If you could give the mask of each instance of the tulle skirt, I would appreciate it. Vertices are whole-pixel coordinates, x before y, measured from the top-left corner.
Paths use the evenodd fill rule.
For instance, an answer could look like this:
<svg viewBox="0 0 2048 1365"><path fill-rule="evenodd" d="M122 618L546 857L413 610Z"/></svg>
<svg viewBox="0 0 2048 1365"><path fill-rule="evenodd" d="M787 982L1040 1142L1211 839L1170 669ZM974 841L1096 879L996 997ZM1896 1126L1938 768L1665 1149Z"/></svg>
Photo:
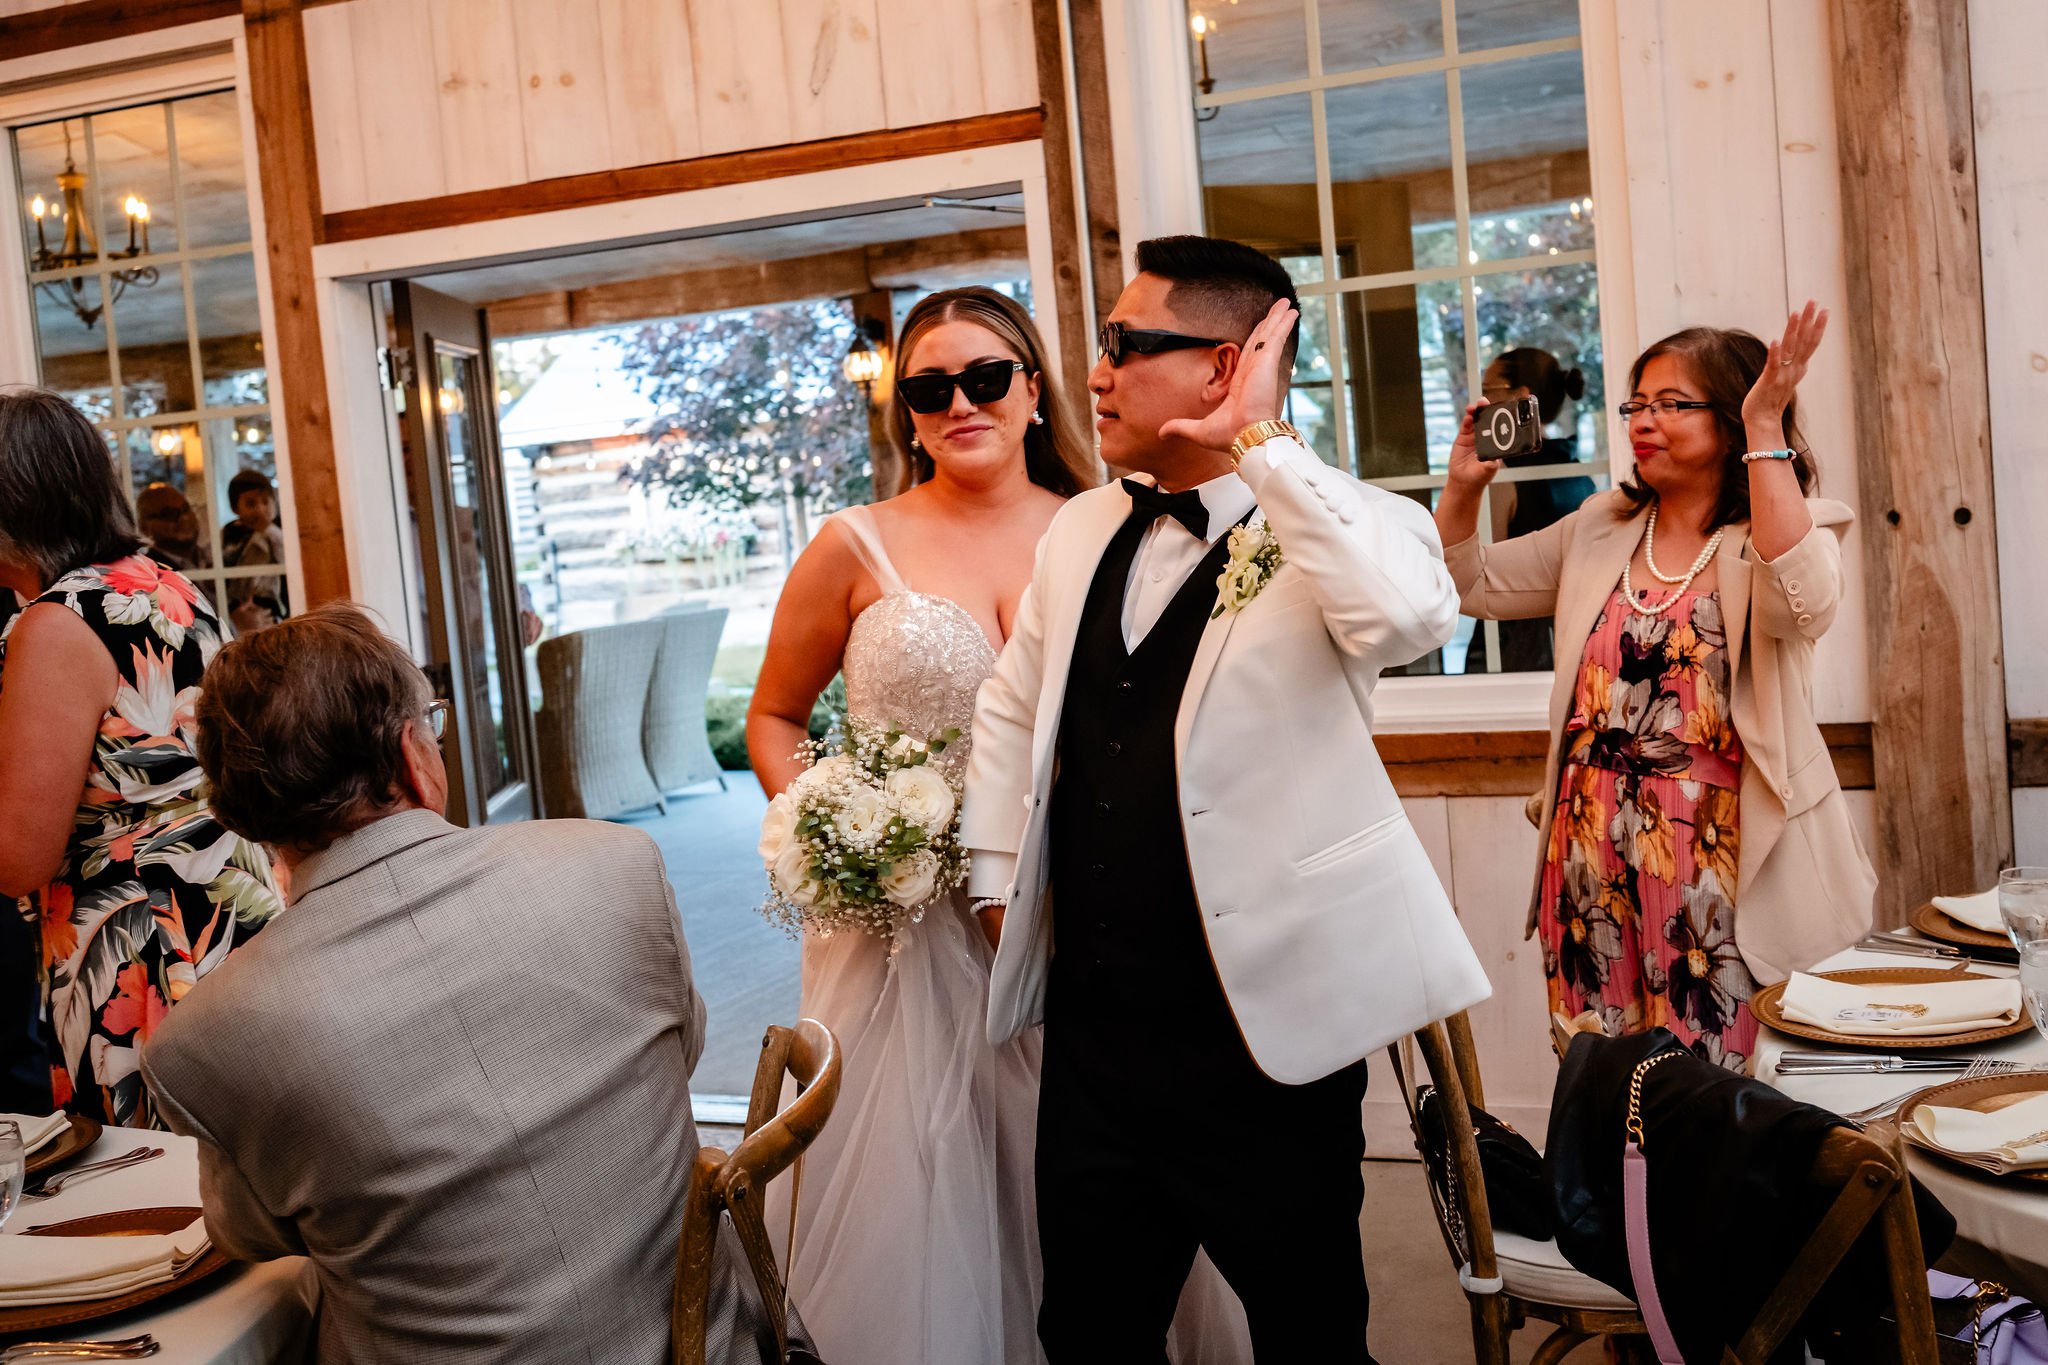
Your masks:
<svg viewBox="0 0 2048 1365"><path fill-rule="evenodd" d="M892 946L868 934L846 932L803 943L802 1009L834 1031L843 1054L841 1090L832 1116L804 1159L789 1284L794 1302L830 1365L1030 1365L1041 1360L1035 1322L1041 1281L1032 1176L1041 1039L1036 1029L997 1047L988 1043L985 1028L991 950L958 895L934 907ZM1241 1308L1205 1258L1199 1258L1177 1318L1170 1350L1177 1365L1237 1365L1252 1358ZM767 1225L780 1245L795 1182L784 1177L770 1187Z"/></svg>

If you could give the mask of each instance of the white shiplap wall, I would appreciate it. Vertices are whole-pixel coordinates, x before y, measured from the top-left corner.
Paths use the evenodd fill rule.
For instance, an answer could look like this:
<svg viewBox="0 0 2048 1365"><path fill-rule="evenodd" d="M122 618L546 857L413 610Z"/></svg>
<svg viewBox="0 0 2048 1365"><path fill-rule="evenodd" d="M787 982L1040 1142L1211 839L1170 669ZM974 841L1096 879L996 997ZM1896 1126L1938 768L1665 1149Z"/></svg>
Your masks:
<svg viewBox="0 0 2048 1365"><path fill-rule="evenodd" d="M2007 705L2012 717L2048 718L2048 508L2048 263L2048 82L2048 8L2033 0L1969 0L1969 19L1999 566ZM2021 864L2048 865L2048 788L2014 791L2015 857Z"/></svg>
<svg viewBox="0 0 2048 1365"><path fill-rule="evenodd" d="M1033 107L1038 103L1029 0L659 0L350 0L306 11L305 22L323 208L329 212Z"/></svg>

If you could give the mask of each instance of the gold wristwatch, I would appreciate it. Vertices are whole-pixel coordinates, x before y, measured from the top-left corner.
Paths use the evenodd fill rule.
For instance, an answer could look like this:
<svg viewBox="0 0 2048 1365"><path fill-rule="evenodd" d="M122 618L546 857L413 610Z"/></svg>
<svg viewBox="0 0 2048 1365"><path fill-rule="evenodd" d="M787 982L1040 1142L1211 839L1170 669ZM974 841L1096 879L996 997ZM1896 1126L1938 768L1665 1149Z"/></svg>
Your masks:
<svg viewBox="0 0 2048 1365"><path fill-rule="evenodd" d="M1284 435L1300 441L1300 432L1289 422L1282 419L1267 419L1253 423L1242 430L1233 441L1230 451L1232 470L1236 472L1244 455L1254 448L1275 437Z"/></svg>

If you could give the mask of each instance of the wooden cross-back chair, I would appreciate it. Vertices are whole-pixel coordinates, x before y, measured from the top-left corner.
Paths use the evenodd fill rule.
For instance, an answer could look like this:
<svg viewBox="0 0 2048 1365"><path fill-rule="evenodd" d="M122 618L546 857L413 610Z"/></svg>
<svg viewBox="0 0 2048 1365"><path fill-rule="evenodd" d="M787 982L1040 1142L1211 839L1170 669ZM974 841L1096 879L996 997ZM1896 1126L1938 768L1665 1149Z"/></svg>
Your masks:
<svg viewBox="0 0 2048 1365"><path fill-rule="evenodd" d="M1485 1107L1475 1048L1467 1015L1460 1013L1413 1035L1440 1100L1454 1178L1447 1206L1434 1198L1440 1227L1468 1299L1478 1365L1508 1365L1510 1334L1533 1318L1555 1325L1531 1359L1531 1365L1556 1365L1578 1346L1596 1337L1614 1337L1623 1359L1654 1363L1646 1328L1635 1305L1610 1287L1571 1268L1553 1242L1540 1243L1492 1228L1469 1109ZM1721 1365L1762 1365L1794 1329L1801 1315L1858 1237L1875 1222L1881 1231L1889 1290L1899 1327L1899 1365L1936 1365L1936 1341L1919 1234L1902 1146L1895 1127L1832 1128L1820 1145L1810 1177L1816 1186L1836 1192L1834 1200L1734 1348L1725 1351ZM1396 1074L1406 1074L1395 1045Z"/></svg>
<svg viewBox="0 0 2048 1365"><path fill-rule="evenodd" d="M772 1025L767 1031L753 1086L743 1138L730 1155L715 1147L702 1147L697 1154L686 1201L673 1302L671 1365L705 1365L714 1253L722 1214L730 1216L774 1335L777 1361L788 1354L787 1292L765 1221L764 1196L769 1182L796 1163L830 1118L840 1088L841 1058L834 1034L816 1020L802 1019L794 1029ZM796 1081L796 1097L777 1110L786 1075Z"/></svg>

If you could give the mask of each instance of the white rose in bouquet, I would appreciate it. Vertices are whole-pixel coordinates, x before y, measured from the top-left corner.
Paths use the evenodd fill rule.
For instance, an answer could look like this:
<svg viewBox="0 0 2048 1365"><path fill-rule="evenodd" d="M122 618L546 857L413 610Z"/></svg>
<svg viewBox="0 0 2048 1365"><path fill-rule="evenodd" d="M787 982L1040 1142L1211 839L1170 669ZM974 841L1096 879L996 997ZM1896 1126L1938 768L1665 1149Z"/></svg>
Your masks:
<svg viewBox="0 0 2048 1365"><path fill-rule="evenodd" d="M806 843L791 839L772 862L770 875L775 890L786 899L799 906L808 908L818 901L821 885L810 878L813 853Z"/></svg>
<svg viewBox="0 0 2048 1365"><path fill-rule="evenodd" d="M956 803L952 788L946 779L927 766L898 769L887 777L886 788L889 796L895 799L905 819L931 834L944 830L953 815Z"/></svg>
<svg viewBox="0 0 2048 1365"><path fill-rule="evenodd" d="M856 847L870 847L879 842L886 830L891 814L888 804L879 793L869 787L861 786L851 791L833 819L843 840Z"/></svg>
<svg viewBox="0 0 2048 1365"><path fill-rule="evenodd" d="M936 891L937 875L936 861L929 853L919 853L894 865L889 873L880 879L880 885L890 901L901 906L914 907L932 898Z"/></svg>
<svg viewBox="0 0 2048 1365"><path fill-rule="evenodd" d="M832 754L820 759L806 768L793 780L790 790L794 792L810 792L823 791L846 776L854 774L857 770L853 761L843 754Z"/></svg>
<svg viewBox="0 0 2048 1365"><path fill-rule="evenodd" d="M787 791L776 796L769 802L761 825L758 852L764 863L773 866L781 854L794 838L798 815L796 804Z"/></svg>

